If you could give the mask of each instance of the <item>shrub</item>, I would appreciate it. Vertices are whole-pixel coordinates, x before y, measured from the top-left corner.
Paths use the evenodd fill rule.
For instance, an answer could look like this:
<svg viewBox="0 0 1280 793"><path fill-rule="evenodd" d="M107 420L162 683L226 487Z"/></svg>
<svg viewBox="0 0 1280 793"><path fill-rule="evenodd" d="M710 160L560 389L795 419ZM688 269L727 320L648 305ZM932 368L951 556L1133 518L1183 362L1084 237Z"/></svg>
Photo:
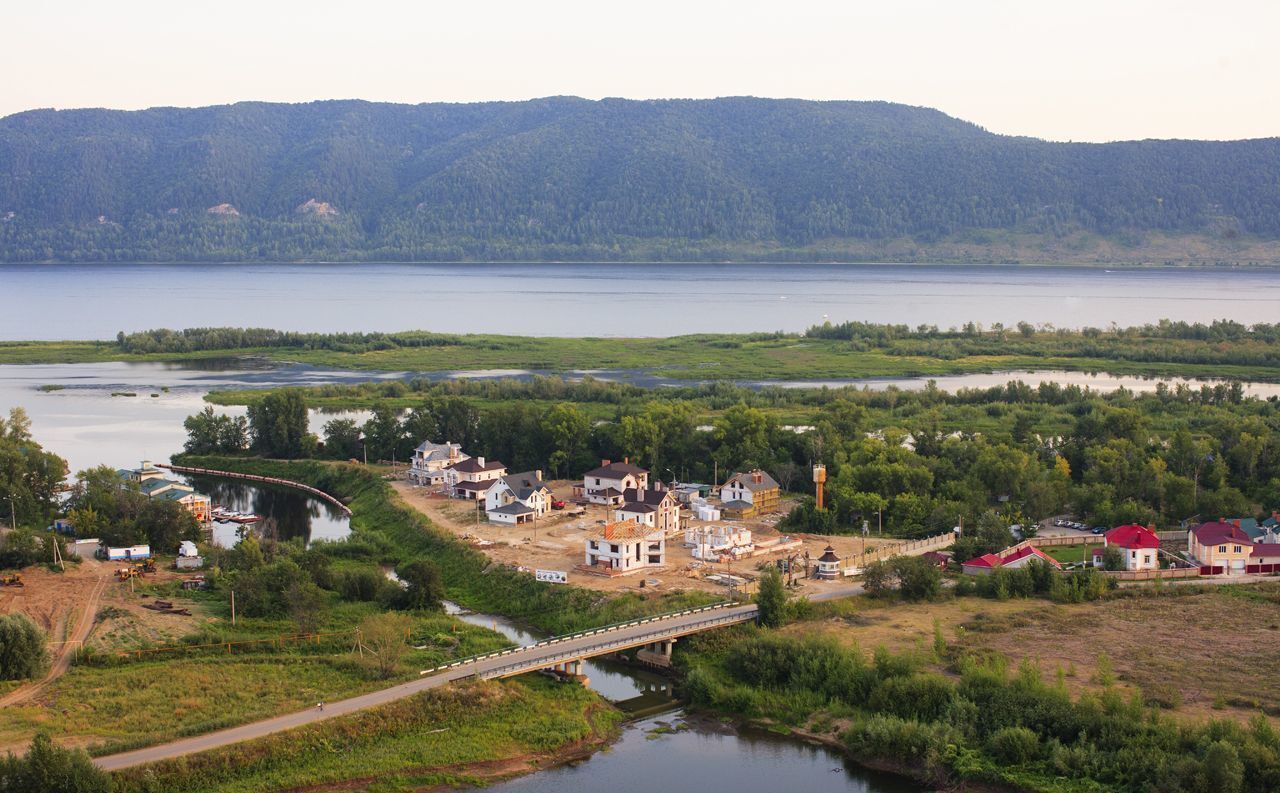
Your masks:
<svg viewBox="0 0 1280 793"><path fill-rule="evenodd" d="M1026 763L1037 757L1039 750L1039 739L1036 733L1024 727L1007 727L994 732L988 740L988 746L992 754L998 759L1005 763L1012 765L1018 765Z"/></svg>
<svg viewBox="0 0 1280 793"><path fill-rule="evenodd" d="M20 614L0 616L0 680L18 680L38 677L47 669L49 661L44 638L35 624L27 616Z"/></svg>

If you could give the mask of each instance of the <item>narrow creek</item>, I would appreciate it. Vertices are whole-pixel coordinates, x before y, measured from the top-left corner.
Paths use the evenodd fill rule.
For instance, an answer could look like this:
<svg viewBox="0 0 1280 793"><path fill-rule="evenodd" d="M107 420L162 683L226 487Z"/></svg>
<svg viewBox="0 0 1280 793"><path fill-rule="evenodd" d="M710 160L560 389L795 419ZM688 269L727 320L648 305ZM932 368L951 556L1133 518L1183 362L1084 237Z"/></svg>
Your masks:
<svg viewBox="0 0 1280 793"><path fill-rule="evenodd" d="M919 793L931 789L909 779L857 766L832 749L754 729L740 729L716 720L688 713L671 695L670 680L661 675L610 661L592 660L584 664L590 687L629 712L646 713L627 722L617 742L584 760L551 768L491 786L489 790L528 793L595 793L606 788L612 793L649 793L653 791L730 790L736 793L776 793L780 790L807 791L816 790L858 793ZM446 600L446 611L469 623L494 630L525 646L545 638L501 616L470 612Z"/></svg>

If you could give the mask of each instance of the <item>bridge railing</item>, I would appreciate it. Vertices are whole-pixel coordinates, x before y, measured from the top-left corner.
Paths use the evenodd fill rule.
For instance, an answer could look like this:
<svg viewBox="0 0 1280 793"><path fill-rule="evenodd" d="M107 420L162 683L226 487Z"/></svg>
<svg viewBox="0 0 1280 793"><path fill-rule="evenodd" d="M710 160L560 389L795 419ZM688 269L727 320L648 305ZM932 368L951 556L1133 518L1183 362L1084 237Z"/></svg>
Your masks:
<svg viewBox="0 0 1280 793"><path fill-rule="evenodd" d="M647 633L622 639L610 639L606 637L599 643L583 649L548 655L484 670L478 676L486 679L500 677L513 673L521 673L553 664L582 658L585 651L592 655L599 655L615 648L621 649L632 647L669 636L671 631L661 629ZM711 619L688 627L706 628L719 625L740 622L743 618L738 615L728 615ZM537 644L522 649L527 652L538 649Z"/></svg>
<svg viewBox="0 0 1280 793"><path fill-rule="evenodd" d="M614 632L623 629L673 618L711 612L742 605L730 602L723 602L702 607L684 610L603 626L596 628L553 637L528 645L466 657L442 666L420 671L418 675L423 676L456 668L480 661L503 657L516 653L523 653L535 648L544 647L575 639Z"/></svg>

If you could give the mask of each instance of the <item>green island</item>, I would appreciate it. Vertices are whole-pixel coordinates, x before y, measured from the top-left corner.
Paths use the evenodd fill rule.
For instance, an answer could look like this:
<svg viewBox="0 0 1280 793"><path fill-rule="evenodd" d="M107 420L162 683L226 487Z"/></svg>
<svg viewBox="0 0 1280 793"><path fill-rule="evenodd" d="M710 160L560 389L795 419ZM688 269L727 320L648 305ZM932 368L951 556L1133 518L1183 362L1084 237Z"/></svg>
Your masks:
<svg viewBox="0 0 1280 793"><path fill-rule="evenodd" d="M1021 323L1013 327L970 323L958 330L851 322L810 327L805 333L712 334L642 338L566 338L444 334L427 332L306 334L262 329L208 328L120 333L114 341L0 342L0 364L82 363L110 361L193 361L252 355L317 366L373 371L441 372L463 370L512 369L560 373L578 370L635 370L659 377L686 380L804 380L826 378L916 377L1014 370L1063 370L1143 376L1230 379L1269 382L1280 380L1280 326L1221 320L1208 325L1166 321L1142 327L1070 330Z"/></svg>

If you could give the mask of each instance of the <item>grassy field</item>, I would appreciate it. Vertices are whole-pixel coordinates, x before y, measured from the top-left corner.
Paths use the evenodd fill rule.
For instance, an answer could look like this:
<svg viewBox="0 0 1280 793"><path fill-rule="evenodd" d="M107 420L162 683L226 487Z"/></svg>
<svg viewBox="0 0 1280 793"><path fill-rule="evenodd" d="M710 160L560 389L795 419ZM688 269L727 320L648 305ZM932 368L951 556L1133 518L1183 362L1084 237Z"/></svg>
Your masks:
<svg viewBox="0 0 1280 793"><path fill-rule="evenodd" d="M409 652L393 680L381 679L370 666L358 660L350 634L324 638L321 642L286 642L278 649L270 642L254 645L218 645L160 651L153 649L121 657L104 650L88 662L75 665L28 704L7 708L5 720L0 720L0 748L17 749L41 729L57 737L60 743L90 747L96 754L155 743L180 735L197 734L305 708L321 700L334 700L385 687L394 681L416 678L418 669L434 667L447 660L509 646L504 637L443 615L415 619L411 643L425 648ZM242 622L235 636L237 640L293 633L288 624L263 620Z"/></svg>
<svg viewBox="0 0 1280 793"><path fill-rule="evenodd" d="M1136 691L1180 718L1229 717L1244 722L1261 711L1280 718L1280 654L1274 651L1280 636L1280 583L1123 590L1104 600L1082 604L1056 604L1039 599L999 601L973 597L953 598L935 603L893 604L862 597L815 606L813 618L784 629L796 637L817 633L869 652L878 646L923 657L930 655L937 623L950 647L964 654L1005 656L1013 669L1026 658L1037 664L1046 679L1053 679L1061 668L1067 687L1075 693L1100 690L1097 673L1100 653L1104 653L1114 668L1120 690ZM949 669L939 661L935 670L950 675Z"/></svg>
<svg viewBox="0 0 1280 793"><path fill-rule="evenodd" d="M0 342L0 364L79 363L102 361L185 361L250 355L320 366L358 370L426 372L489 369L509 369L560 372L584 369L643 370L656 376L679 379L788 380L931 376L1012 370L1065 370L1115 373L1123 375L1231 378L1259 381L1278 379L1273 367L1239 365L1133 361L1054 355L966 355L945 358L897 354L881 349L861 349L847 342L790 335L723 335L652 338L559 338L474 335L456 336L456 343L356 352L321 349L282 348L217 350L182 353L128 353L112 342Z"/></svg>
<svg viewBox="0 0 1280 793"><path fill-rule="evenodd" d="M434 690L397 703L248 743L150 766L145 771L116 774L116 793L136 793L180 789L189 793L254 793L265 790L339 791L356 789L375 791L421 790L480 785L575 757L603 745L615 732L621 714L581 686L553 683L534 675L507 682L472 683Z"/></svg>

